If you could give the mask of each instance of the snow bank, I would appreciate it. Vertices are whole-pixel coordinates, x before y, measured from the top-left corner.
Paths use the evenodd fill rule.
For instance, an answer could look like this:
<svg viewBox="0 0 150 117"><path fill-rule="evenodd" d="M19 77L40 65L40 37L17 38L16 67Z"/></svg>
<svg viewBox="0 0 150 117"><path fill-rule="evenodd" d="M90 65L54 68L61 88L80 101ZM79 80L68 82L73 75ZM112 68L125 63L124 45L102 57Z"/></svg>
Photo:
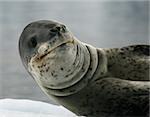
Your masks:
<svg viewBox="0 0 150 117"><path fill-rule="evenodd" d="M77 117L77 116L68 110L61 106L58 106L42 102L38 101L27 100L19 99L1 99L0 102L0 117Z"/></svg>

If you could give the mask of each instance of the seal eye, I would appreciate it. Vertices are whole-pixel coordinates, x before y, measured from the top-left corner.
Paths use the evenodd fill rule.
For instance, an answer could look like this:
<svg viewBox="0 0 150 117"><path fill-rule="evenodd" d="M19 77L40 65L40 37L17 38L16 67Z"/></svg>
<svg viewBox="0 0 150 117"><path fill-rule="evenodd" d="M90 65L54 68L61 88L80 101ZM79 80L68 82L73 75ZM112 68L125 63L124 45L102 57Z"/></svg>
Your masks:
<svg viewBox="0 0 150 117"><path fill-rule="evenodd" d="M37 45L37 41L35 37L32 37L29 42L29 47L35 48Z"/></svg>
<svg viewBox="0 0 150 117"><path fill-rule="evenodd" d="M59 31L56 29L51 29L50 32L53 33L57 33Z"/></svg>
<svg viewBox="0 0 150 117"><path fill-rule="evenodd" d="M67 30L65 25L62 26L62 31L65 32L67 31L65 30Z"/></svg>

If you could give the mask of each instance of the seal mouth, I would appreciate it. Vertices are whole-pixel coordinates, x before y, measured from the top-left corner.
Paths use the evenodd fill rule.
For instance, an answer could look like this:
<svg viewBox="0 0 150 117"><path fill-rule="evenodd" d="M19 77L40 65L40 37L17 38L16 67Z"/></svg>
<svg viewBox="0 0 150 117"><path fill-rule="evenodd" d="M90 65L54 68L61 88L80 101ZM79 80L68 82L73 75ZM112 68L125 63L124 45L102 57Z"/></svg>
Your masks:
<svg viewBox="0 0 150 117"><path fill-rule="evenodd" d="M36 61L41 61L43 59L54 50L57 48L69 43L72 43L73 45L74 41L75 40L68 40L70 41L63 42L59 44L58 45L51 48L45 51L44 54L41 55L39 54L34 57L35 62Z"/></svg>

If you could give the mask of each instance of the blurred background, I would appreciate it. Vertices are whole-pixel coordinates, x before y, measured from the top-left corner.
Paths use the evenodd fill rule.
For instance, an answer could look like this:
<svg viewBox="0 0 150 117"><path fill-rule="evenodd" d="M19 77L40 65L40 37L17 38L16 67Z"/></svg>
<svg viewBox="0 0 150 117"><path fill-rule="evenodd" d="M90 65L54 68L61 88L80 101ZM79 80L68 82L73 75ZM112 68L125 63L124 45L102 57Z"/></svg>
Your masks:
<svg viewBox="0 0 150 117"><path fill-rule="evenodd" d="M82 41L90 44L94 46L104 48L109 47L120 47L129 45L134 44L148 44L148 40L149 8L149 1L144 0L142 1L124 1L120 0L114 1L87 1L50 1L27 1L19 2L1 1L0 2L0 98L16 98L38 100L47 102L55 104L52 100L47 98L47 97L41 90L35 82L29 75L24 68L21 62L18 51L18 43L19 37L24 27L30 22L43 19L44 20L56 20L66 24L78 39Z"/></svg>

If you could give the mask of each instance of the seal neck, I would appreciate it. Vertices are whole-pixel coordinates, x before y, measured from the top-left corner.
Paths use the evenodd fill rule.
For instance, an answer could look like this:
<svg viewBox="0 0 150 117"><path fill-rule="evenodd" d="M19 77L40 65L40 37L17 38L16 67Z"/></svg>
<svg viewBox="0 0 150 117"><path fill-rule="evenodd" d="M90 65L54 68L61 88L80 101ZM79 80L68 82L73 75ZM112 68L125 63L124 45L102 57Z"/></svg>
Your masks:
<svg viewBox="0 0 150 117"><path fill-rule="evenodd" d="M70 82L69 87L67 87L60 89L54 89L44 86L43 86L45 91L49 94L51 94L55 96L67 96L75 93L79 91L85 87L89 82L90 81L92 80L95 72L99 70L97 70L98 66L98 53L96 48L90 45L77 41L78 48L79 50L78 49L80 59L78 59L78 56L76 56L76 59L81 60L78 62L80 63L84 63L79 65L82 65L81 69L77 69L79 70L78 73L75 69L76 74L72 77L73 81L75 79L76 82L72 82L74 83L72 85Z"/></svg>

